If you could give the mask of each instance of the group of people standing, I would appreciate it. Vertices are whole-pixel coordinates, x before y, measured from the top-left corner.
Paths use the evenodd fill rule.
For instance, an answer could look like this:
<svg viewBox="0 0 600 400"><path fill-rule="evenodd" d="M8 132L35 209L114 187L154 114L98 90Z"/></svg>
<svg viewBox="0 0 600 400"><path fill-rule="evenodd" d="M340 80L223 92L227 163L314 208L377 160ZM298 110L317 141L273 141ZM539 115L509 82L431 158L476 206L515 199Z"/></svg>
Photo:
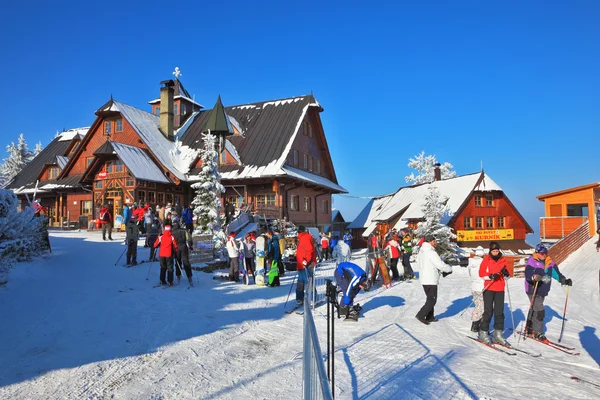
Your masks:
<svg viewBox="0 0 600 400"><path fill-rule="evenodd" d="M471 331L478 333L478 339L485 344L498 343L505 346L509 345L503 336L504 324L504 296L506 288L506 282L511 275L507 268L507 264L498 242L492 241L489 245L489 250L487 256L481 246L475 249L474 257L469 260L469 273L471 277L473 300L475 304L475 308L472 314L472 322ZM547 340L543 327L545 315L544 306L545 297L549 294L552 279L556 280L563 285L572 286L572 280L565 277L560 271L557 264L550 259L547 247L542 244L538 244L526 263L525 272L525 291L530 301L530 308L525 325L525 334L541 341ZM489 335L489 329L492 315L494 319L493 333L491 341Z"/></svg>
<svg viewBox="0 0 600 400"><path fill-rule="evenodd" d="M371 233L368 238L368 251L372 258L376 258L383 253L389 258L389 266L393 280L398 281L411 279L415 279L415 277L410 260L413 253L413 236L408 228L402 229L399 231L395 228L387 233L382 241L378 232ZM403 274L399 274L398 265L401 259L403 270Z"/></svg>

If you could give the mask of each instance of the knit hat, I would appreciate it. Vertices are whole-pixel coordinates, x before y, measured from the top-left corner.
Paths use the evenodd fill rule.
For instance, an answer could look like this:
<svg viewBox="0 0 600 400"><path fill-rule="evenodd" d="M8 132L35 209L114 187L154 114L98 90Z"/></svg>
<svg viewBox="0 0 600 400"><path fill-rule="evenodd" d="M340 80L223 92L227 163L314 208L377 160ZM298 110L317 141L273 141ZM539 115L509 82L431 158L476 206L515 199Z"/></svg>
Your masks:
<svg viewBox="0 0 600 400"><path fill-rule="evenodd" d="M495 241L491 241L489 245L489 249L491 253L492 250L500 250L501 248L499 243Z"/></svg>
<svg viewBox="0 0 600 400"><path fill-rule="evenodd" d="M482 246L478 246L475 250L475 255L481 257L485 256L484 255L484 248Z"/></svg>
<svg viewBox="0 0 600 400"><path fill-rule="evenodd" d="M164 229L166 231L171 231L171 225L167 224L165 224Z"/></svg>
<svg viewBox="0 0 600 400"><path fill-rule="evenodd" d="M298 232L305 232L305 226L303 225L299 225L298 228Z"/></svg>

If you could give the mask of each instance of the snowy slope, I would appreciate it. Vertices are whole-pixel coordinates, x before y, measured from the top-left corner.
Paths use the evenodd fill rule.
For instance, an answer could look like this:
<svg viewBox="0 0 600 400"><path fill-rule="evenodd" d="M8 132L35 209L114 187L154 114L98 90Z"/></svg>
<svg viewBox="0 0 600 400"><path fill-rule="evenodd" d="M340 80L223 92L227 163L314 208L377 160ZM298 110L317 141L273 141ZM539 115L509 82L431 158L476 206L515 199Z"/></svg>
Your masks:
<svg viewBox="0 0 600 400"><path fill-rule="evenodd" d="M169 289L151 288L158 280L158 265L154 263L147 282L148 263L129 269L114 265L124 248L120 241L103 242L98 232L61 232L52 234L53 254L31 263L17 265L11 270L8 285L0 290L0 355L0 399L85 399L89 398L140 399L301 399L302 316L284 315L283 308L294 274L287 273L280 288L261 288L212 280L210 274L195 273L196 287L189 289L184 284ZM530 340L519 342L522 348L544 354L536 359L523 355L511 357L492 351L467 338L471 312L459 315L471 302L469 278L461 267L441 282L436 312L441 321L426 327L413 318L425 299L418 281L360 294L357 301L363 305L363 316L358 323L336 321L336 399L499 399L598 398L598 388L569 379L573 375L599 383L600 343L596 329L600 322L597 261L600 257L591 240L562 265L563 272L575 282L569 300L564 343L581 349L581 356L569 356ZM558 339L566 289L555 283L546 301L549 339ZM528 307L522 280L514 279L509 286L516 325L524 320ZM326 323L321 306L315 313L318 331L324 342ZM517 341L510 329L512 325L507 305L506 334L514 345ZM147 258L148 250L140 246L138 260ZM359 251L355 262L365 265Z"/></svg>

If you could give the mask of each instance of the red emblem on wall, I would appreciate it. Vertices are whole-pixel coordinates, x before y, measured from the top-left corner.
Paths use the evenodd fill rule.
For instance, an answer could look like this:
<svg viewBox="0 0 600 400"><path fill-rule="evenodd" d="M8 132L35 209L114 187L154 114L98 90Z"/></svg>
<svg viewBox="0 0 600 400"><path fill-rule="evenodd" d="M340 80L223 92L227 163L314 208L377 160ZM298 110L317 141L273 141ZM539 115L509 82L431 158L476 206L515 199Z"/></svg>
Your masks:
<svg viewBox="0 0 600 400"><path fill-rule="evenodd" d="M106 179L107 177L107 172L103 171L98 173L98 178L101 179Z"/></svg>

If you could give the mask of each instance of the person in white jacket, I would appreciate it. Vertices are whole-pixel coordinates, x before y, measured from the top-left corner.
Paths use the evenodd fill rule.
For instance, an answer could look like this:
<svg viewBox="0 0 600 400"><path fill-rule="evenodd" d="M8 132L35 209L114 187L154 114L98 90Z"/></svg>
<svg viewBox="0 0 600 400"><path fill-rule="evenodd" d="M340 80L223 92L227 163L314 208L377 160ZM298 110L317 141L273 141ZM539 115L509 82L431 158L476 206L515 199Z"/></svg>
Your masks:
<svg viewBox="0 0 600 400"><path fill-rule="evenodd" d="M239 282L239 254L240 256L239 248L239 244L235 238L236 234L233 232L231 232L227 239L226 248L228 253L229 259L229 280L235 282Z"/></svg>
<svg viewBox="0 0 600 400"><path fill-rule="evenodd" d="M484 280L479 275L480 266L484 256L484 250L482 246L480 246L475 249L474 257L469 259L468 266L468 270L471 280L472 294L475 307L471 316L472 323L471 332L478 332L484 309L483 293L484 285Z"/></svg>
<svg viewBox="0 0 600 400"><path fill-rule="evenodd" d="M417 267L420 272L419 277L426 296L426 301L424 305L417 314L416 317L419 321L427 325L431 322L437 322L438 320L434 315L434 307L437 301L437 294L438 290L437 286L439 282L440 275L441 273L444 277L452 272L452 267L443 262L435 249L437 245L436 238L432 235L426 235L419 251L417 259Z"/></svg>
<svg viewBox="0 0 600 400"><path fill-rule="evenodd" d="M344 262L350 261L351 257L351 250L347 243L341 240L339 240L333 250L332 257L338 264Z"/></svg>

